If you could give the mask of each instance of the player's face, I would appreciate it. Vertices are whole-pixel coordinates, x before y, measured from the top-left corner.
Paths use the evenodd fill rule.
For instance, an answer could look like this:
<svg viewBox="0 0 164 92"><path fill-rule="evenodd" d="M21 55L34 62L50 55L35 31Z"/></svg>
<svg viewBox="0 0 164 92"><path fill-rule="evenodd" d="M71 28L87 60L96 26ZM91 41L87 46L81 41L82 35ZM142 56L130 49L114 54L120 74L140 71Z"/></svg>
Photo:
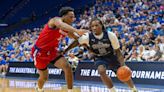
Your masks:
<svg viewBox="0 0 164 92"><path fill-rule="evenodd" d="M74 12L71 11L67 13L67 16L66 14L64 18L66 23L68 24L72 24L75 20L75 16Z"/></svg>
<svg viewBox="0 0 164 92"><path fill-rule="evenodd" d="M102 32L102 26L98 20L94 20L96 21L92 21L91 26L91 28L92 32L96 35L100 35Z"/></svg>

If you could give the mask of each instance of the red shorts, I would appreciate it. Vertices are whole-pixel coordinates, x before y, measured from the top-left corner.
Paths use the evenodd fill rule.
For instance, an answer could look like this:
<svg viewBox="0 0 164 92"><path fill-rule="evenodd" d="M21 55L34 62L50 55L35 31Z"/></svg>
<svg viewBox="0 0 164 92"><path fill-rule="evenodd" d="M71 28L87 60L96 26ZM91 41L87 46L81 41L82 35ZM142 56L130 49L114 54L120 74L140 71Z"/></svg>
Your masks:
<svg viewBox="0 0 164 92"><path fill-rule="evenodd" d="M46 69L48 64L52 61L56 59L56 58L60 56L57 50L55 49L47 51L43 50L35 49L33 46L31 53L31 54L33 58L35 67L38 69Z"/></svg>

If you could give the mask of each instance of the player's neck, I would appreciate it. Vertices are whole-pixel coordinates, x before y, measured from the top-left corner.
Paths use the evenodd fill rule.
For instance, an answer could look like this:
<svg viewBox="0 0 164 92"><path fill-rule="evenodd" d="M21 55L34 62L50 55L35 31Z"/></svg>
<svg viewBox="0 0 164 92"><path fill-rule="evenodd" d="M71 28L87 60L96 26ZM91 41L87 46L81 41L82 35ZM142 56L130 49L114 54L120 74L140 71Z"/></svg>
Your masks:
<svg viewBox="0 0 164 92"><path fill-rule="evenodd" d="M92 34L98 39L102 39L104 34L103 31L102 33L97 35L96 34Z"/></svg>
<svg viewBox="0 0 164 92"><path fill-rule="evenodd" d="M98 34L94 33L95 36L98 36L103 35L103 32L102 32Z"/></svg>

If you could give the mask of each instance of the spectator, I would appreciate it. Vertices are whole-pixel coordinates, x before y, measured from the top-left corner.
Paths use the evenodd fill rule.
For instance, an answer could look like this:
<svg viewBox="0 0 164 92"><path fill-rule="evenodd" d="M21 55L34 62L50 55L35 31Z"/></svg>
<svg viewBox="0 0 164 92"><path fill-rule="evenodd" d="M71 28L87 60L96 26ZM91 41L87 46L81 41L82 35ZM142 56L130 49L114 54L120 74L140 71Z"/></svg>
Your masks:
<svg viewBox="0 0 164 92"><path fill-rule="evenodd" d="M10 60L8 61L12 62L16 62L19 61L15 56L15 54L11 54Z"/></svg>
<svg viewBox="0 0 164 92"><path fill-rule="evenodd" d="M152 47L151 45L147 45L146 44L145 49L143 53L142 59L145 61L148 61L150 57L154 56L156 52L155 51Z"/></svg>
<svg viewBox="0 0 164 92"><path fill-rule="evenodd" d="M128 53L126 46L124 46L126 45L122 46L122 53L123 55L125 60L123 61L127 61L127 60L130 56Z"/></svg>
<svg viewBox="0 0 164 92"><path fill-rule="evenodd" d="M131 57L127 60L130 61L142 61L142 60L138 55L137 51L135 49L132 53Z"/></svg>
<svg viewBox="0 0 164 92"><path fill-rule="evenodd" d="M3 58L3 57L0 56L0 74L5 75L7 71L6 62Z"/></svg>
<svg viewBox="0 0 164 92"><path fill-rule="evenodd" d="M33 62L33 60L30 55L29 53L26 53L24 62Z"/></svg>
<svg viewBox="0 0 164 92"><path fill-rule="evenodd" d="M156 45L155 48L155 53L156 51L155 55L149 58L151 62L152 61L159 61L159 60L162 56L162 52L160 52L160 50L159 46Z"/></svg>
<svg viewBox="0 0 164 92"><path fill-rule="evenodd" d="M138 51L137 50L138 54L138 57L143 60L142 58L143 56L144 50L145 52L145 47L142 45L140 45Z"/></svg>
<svg viewBox="0 0 164 92"><path fill-rule="evenodd" d="M85 10L83 14L81 14L78 20L74 25L79 28L88 28L89 22L93 17L97 17L101 19L105 25L105 26L109 31L113 31L116 34L120 41L121 45L122 46L126 45L126 50L122 51L127 53L134 54L132 48L135 43L136 45L136 49L140 48L140 45L142 45L147 49L144 51L137 50L138 56L143 59L146 60L151 56L153 56L154 51L149 49L150 47L147 45L152 44L152 48L155 44L160 47L160 51L164 54L164 25L163 18L164 20L163 10L164 10L163 6L160 1L162 0L153 0L149 1L145 0L96 0L96 1L95 5ZM12 54L14 54L15 59L24 63L26 56L25 52L29 53L31 47L35 42L37 38L39 33L42 28L35 28L33 29L27 29L15 34L13 34L9 37L1 38L0 41L0 55L2 55L5 61L7 56L8 57L13 57ZM87 59L89 55L85 53L84 52L83 50L79 50L78 54L76 53L80 60ZM61 51L66 48L69 43L68 43L63 38L59 47ZM124 48L123 46L122 49Z"/></svg>

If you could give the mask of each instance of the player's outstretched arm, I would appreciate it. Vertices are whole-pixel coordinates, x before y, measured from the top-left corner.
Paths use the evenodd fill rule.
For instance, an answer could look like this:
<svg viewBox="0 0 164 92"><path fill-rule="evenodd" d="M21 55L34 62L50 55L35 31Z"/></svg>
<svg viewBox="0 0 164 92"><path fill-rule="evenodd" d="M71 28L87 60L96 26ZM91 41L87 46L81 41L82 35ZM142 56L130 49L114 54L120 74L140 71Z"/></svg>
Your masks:
<svg viewBox="0 0 164 92"><path fill-rule="evenodd" d="M56 27L61 29L62 30L67 31L73 33L75 32L76 33L81 36L82 35L86 32L85 31L80 29L80 30L77 29L69 25L68 24L63 22L60 18L56 17L54 18L52 18L48 23L49 26L53 28Z"/></svg>
<svg viewBox="0 0 164 92"><path fill-rule="evenodd" d="M79 44L83 46L84 46L85 43L86 47L89 43L89 34L87 33L83 35L69 45L67 49L66 47L66 50L62 53L64 54L71 49L79 45Z"/></svg>
<svg viewBox="0 0 164 92"><path fill-rule="evenodd" d="M78 40L76 40L72 42L63 52L63 54L67 53L68 51L75 47L79 45L79 44Z"/></svg>

